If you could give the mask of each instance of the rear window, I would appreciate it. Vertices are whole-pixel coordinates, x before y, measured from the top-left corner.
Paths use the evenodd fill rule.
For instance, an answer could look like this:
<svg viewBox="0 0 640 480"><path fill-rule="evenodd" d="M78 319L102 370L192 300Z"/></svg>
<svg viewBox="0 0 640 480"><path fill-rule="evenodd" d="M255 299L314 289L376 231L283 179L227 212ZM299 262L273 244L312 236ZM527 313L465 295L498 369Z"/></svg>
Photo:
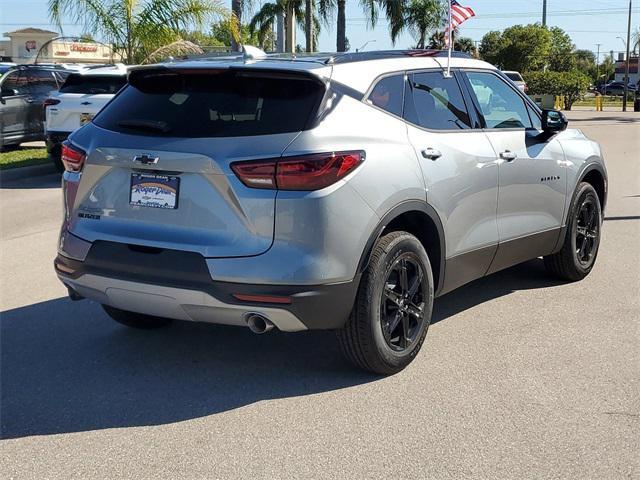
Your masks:
<svg viewBox="0 0 640 480"><path fill-rule="evenodd" d="M324 93L324 86L321 82L303 76L285 73L246 71L182 71L164 69L147 71L142 70L131 73L130 84L93 120L98 126L114 131L176 137L220 137L249 136L296 132L306 129L316 111Z"/></svg>
<svg viewBox="0 0 640 480"><path fill-rule="evenodd" d="M71 74L60 89L60 93L95 94L116 94L126 83L126 75L87 75Z"/></svg>
<svg viewBox="0 0 640 480"><path fill-rule="evenodd" d="M519 73L515 72L505 72L505 75L511 80L515 82L523 82L523 78L522 77Z"/></svg>

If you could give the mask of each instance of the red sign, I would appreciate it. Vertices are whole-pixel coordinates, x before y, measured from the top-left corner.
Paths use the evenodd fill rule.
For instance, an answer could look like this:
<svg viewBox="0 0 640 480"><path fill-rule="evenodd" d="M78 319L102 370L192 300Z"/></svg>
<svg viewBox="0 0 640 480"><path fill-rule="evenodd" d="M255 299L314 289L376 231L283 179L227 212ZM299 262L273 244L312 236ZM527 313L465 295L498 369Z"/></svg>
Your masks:
<svg viewBox="0 0 640 480"><path fill-rule="evenodd" d="M98 48L97 45L87 44L79 44L73 43L75 44L71 44L71 51L82 52L96 52Z"/></svg>

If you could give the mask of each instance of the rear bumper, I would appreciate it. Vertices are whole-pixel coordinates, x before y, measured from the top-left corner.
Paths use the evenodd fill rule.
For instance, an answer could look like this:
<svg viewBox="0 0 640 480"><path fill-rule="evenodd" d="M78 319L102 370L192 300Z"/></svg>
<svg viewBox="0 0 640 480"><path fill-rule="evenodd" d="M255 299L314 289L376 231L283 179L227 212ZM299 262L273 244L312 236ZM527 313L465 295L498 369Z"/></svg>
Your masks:
<svg viewBox="0 0 640 480"><path fill-rule="evenodd" d="M310 329L337 329L344 325L352 308L359 283L359 277L349 282L318 285L275 285L236 283L215 281L211 278L204 257L196 253L171 250L146 249L110 242L95 242L82 262L59 254L54 263L59 278L64 284L82 297L125 310L183 320L245 326L247 315L253 313L261 314L270 320L282 331L300 331ZM241 301L233 295L254 295L278 297L291 303Z"/></svg>

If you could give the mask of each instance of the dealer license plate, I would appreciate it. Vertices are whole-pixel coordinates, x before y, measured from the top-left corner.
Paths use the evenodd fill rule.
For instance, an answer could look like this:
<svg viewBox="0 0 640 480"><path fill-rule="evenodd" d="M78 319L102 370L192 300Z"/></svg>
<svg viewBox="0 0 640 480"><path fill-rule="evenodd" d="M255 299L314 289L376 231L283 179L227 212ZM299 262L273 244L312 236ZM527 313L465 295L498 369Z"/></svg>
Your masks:
<svg viewBox="0 0 640 480"><path fill-rule="evenodd" d="M161 175L137 173L131 173L130 205L167 209L176 209L178 206L179 184L179 177Z"/></svg>

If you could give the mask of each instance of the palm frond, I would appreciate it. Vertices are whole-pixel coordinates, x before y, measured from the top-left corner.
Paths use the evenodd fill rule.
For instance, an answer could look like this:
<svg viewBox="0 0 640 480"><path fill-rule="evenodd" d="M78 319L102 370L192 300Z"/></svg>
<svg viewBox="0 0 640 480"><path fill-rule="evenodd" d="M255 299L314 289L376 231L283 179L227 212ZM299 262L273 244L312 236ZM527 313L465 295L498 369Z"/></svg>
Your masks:
<svg viewBox="0 0 640 480"><path fill-rule="evenodd" d="M181 56L197 54L203 54L204 52L201 47L191 42L184 40L179 40L166 45L165 45L157 49L147 56L141 63L145 64L150 63L154 63L165 60L171 56Z"/></svg>
<svg viewBox="0 0 640 480"><path fill-rule="evenodd" d="M253 16L249 24L249 29L252 34L258 31L265 31L267 24L270 28L275 22L277 15L285 13L285 6L280 2L275 3L267 3L263 4L259 11Z"/></svg>
<svg viewBox="0 0 640 480"><path fill-rule="evenodd" d="M48 7L50 17L62 32L62 22L65 17L75 23L81 24L84 30L103 36L112 41L122 41L121 29L118 21L118 17L112 16L112 2L96 0L49 0Z"/></svg>

